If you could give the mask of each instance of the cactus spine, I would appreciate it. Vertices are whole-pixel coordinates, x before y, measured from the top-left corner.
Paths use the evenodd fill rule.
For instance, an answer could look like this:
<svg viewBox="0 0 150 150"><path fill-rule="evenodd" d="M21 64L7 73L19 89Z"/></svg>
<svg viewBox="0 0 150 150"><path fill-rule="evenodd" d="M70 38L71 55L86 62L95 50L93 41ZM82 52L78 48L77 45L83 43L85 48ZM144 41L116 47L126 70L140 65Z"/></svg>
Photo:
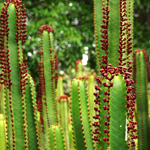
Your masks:
<svg viewBox="0 0 150 150"><path fill-rule="evenodd" d="M86 87L85 82L79 79L74 79L71 84L71 102L70 106L71 108L71 112L73 128L74 138L76 146L75 145L76 149L80 149L85 150L83 149L93 150L94 148L92 139L92 135L90 123L89 119L90 119L87 100L87 94Z"/></svg>
<svg viewBox="0 0 150 150"><path fill-rule="evenodd" d="M27 60L23 58L23 44L26 40L26 23L25 25L26 19L26 10L23 5L21 1L7 0L7 2L3 4L6 6L2 9L0 31L1 29L0 38L1 44L0 51L1 55L0 62L2 69L2 74L1 83L4 84L4 114L6 121L6 149L29 149L30 147L30 142L28 138L29 133L29 128L30 124L27 121L27 112L28 108L26 101L27 101L26 96L26 91L25 93L27 82L27 66L25 60ZM38 145L37 140L38 138L39 137L35 136L36 140L36 144ZM35 115L36 117L36 113L35 111ZM38 150L38 146L36 147Z"/></svg>
<svg viewBox="0 0 150 150"><path fill-rule="evenodd" d="M61 128L58 124L54 124L50 126L49 133L49 141L50 145L49 143L50 147L50 150L56 149L57 150L66 150L65 142L63 133Z"/></svg>
<svg viewBox="0 0 150 150"><path fill-rule="evenodd" d="M144 50L139 50L135 51L134 55L135 61L135 65L136 87L136 97L137 111L138 129L138 149L148 149L150 148L149 139L150 139L149 132L150 131L148 111L148 63L147 54L145 50L143 49Z"/></svg>

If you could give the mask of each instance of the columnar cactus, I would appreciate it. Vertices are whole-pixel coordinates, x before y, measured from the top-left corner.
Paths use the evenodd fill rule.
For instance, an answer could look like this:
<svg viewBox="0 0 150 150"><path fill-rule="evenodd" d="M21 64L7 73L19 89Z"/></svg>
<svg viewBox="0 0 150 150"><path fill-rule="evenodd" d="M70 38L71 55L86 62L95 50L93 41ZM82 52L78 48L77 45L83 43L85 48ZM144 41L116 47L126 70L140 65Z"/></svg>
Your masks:
<svg viewBox="0 0 150 150"><path fill-rule="evenodd" d="M92 139L92 132L90 122L89 110L88 105L89 105L87 99L88 101L87 95L86 86L83 80L79 79L74 79L71 84L71 102L70 106L71 108L71 112L73 128L74 139L75 143L75 147L76 149L80 149L85 150L85 149L90 150L94 150L94 147Z"/></svg>
<svg viewBox="0 0 150 150"><path fill-rule="evenodd" d="M50 126L49 133L49 142L50 148L49 146L50 150L56 149L57 150L66 150L65 142L63 132L61 128L58 124L54 124Z"/></svg>
<svg viewBox="0 0 150 150"><path fill-rule="evenodd" d="M41 55L41 61L39 65L42 68L39 70L40 76L40 80L39 82L44 85L40 85L42 89L41 89L42 91L41 96L43 101L45 101L45 106L47 115L48 123L49 125L55 123L57 123L56 109L55 102L55 71L56 73L55 66L55 57L53 39L53 33L54 31L51 26L45 25L44 25L40 28L39 32L41 35L42 42L41 43L41 51L39 52Z"/></svg>
<svg viewBox="0 0 150 150"><path fill-rule="evenodd" d="M44 144L46 149L49 149L49 144L48 139L49 141L48 135L48 131L51 124L56 123L57 123L57 118L55 102L56 94L55 96L56 78L56 72L57 62L56 55L54 51L54 40L53 33L54 31L51 26L47 25L44 25L40 28L39 33L41 36L41 51L39 52L41 55L41 61L39 65L39 84L38 103L38 109L40 112L40 117L42 130L41 134L42 138L44 134L44 142L42 145Z"/></svg>
<svg viewBox="0 0 150 150"><path fill-rule="evenodd" d="M61 95L58 100L58 107L60 114L59 113L60 120L60 124L64 132L64 135L66 143L66 148L69 149L69 131L68 133L69 129L69 103L68 96L66 95Z"/></svg>
<svg viewBox="0 0 150 150"><path fill-rule="evenodd" d="M81 60L77 60L75 66L76 73L76 77L83 77L83 68L82 61Z"/></svg>
<svg viewBox="0 0 150 150"><path fill-rule="evenodd" d="M63 82L63 77L59 76L58 77L57 84L56 95L55 102L56 100L57 111L58 123L60 123L60 118L61 120L60 115L61 114L59 102L58 100L61 95L64 95Z"/></svg>
<svg viewBox="0 0 150 150"><path fill-rule="evenodd" d="M145 50L143 49L144 50L139 50L135 51L134 55L135 61L134 65L135 71L135 76L136 98L137 112L138 130L138 149L150 149L150 145L149 141L150 137L150 123L148 113L148 63L147 54Z"/></svg>
<svg viewBox="0 0 150 150"><path fill-rule="evenodd" d="M4 8L2 8L1 20L0 31L1 29L0 38L0 63L2 68L2 72L1 83L4 84L4 114L6 122L6 149L38 149L38 139L37 135L34 136L34 140L36 147L31 147L29 139L29 134L30 125L27 120L27 114L29 111L27 104L26 91L26 85L28 84L27 71L27 65L25 61L26 60L23 56L23 44L26 40L26 10L22 1L16 0L7 0ZM33 113L36 118L37 113L34 111ZM32 107L36 107L35 103ZM34 121L36 122L36 119Z"/></svg>
<svg viewBox="0 0 150 150"><path fill-rule="evenodd" d="M95 87L94 89L95 85L95 76L93 74L89 74L88 77L88 85L87 83L88 87L88 98L90 110L90 121L93 122L93 117L95 114L95 113L94 109L95 105L94 101L95 97L93 93L95 93Z"/></svg>
<svg viewBox="0 0 150 150"><path fill-rule="evenodd" d="M131 63L130 56L132 52L132 39L131 32L133 36L133 33L131 28L132 16L130 16L134 14L131 13L133 6L131 8L131 4L134 1L122 0L94 0L94 20L96 24L95 29L96 39L101 41L101 48L98 44L99 42L96 41L96 49L98 56L97 63L101 67L99 68L100 74L97 78L99 85L95 87L97 91L94 95L96 96L95 102L97 106L94 108L97 114L93 117L97 120L93 124L96 128L93 132L95 135L93 139L96 141L97 148L104 149L110 148L111 150L120 148L121 149L125 149L130 146L130 149L134 149L135 145L134 139L138 137L133 133L136 131L135 126L137 123L133 121L134 114L133 116L135 101L135 95L131 93L133 89L132 84L135 82L131 79L132 68ZM98 14L102 16L100 26L102 27L99 34L97 30L97 18ZM97 5L101 5L101 12L98 11ZM100 34L100 39L96 36ZM117 135L117 137L113 136Z"/></svg>

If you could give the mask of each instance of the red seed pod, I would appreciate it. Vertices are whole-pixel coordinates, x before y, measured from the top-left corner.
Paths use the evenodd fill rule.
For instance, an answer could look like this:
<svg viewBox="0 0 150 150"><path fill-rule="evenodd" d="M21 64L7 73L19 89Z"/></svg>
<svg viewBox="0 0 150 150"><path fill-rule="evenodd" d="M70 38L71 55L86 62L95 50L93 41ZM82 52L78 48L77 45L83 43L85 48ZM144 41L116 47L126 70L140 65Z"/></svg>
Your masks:
<svg viewBox="0 0 150 150"><path fill-rule="evenodd" d="M92 125L95 127L99 127L100 126L98 122L94 122Z"/></svg>
<svg viewBox="0 0 150 150"><path fill-rule="evenodd" d="M99 141L101 140L97 137L99 136L94 136L93 139L95 141Z"/></svg>
<svg viewBox="0 0 150 150"><path fill-rule="evenodd" d="M102 139L105 141L109 141L109 139L105 137Z"/></svg>

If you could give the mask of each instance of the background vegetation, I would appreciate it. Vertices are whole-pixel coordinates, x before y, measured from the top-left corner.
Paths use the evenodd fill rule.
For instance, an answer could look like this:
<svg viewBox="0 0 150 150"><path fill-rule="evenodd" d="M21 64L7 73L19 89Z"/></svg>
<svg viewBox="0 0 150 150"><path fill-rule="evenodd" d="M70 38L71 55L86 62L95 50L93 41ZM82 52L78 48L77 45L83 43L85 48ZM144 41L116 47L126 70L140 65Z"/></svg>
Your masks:
<svg viewBox="0 0 150 150"><path fill-rule="evenodd" d="M30 69L31 74L37 83L38 75L37 77L38 68L38 64L40 61L40 55L36 52L40 51L40 40L41 42L40 36L38 33L39 28L44 24L52 25L55 30L55 47L58 55L59 65L58 63L59 74L62 70L68 74L70 74L71 69L75 67L75 61L78 59L82 59L82 55L88 51L88 62L87 66L95 70L96 63L95 60L95 50L94 38L93 15L93 1L91 0L31 0L24 0L23 2L27 10L27 18L28 16L27 25L27 40L24 47L24 53L28 60L28 65ZM135 33L134 40L134 49L143 48L147 50L148 54L150 54L150 0L135 0L135 22L134 35ZM0 0L2 3L5 0Z"/></svg>

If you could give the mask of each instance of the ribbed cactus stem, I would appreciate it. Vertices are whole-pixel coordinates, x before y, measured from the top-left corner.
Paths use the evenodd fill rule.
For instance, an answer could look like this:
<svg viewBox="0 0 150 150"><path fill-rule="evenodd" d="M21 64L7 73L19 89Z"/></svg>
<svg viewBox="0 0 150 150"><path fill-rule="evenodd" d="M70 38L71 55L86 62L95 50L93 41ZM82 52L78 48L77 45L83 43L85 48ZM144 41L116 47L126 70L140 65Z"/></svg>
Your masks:
<svg viewBox="0 0 150 150"><path fill-rule="evenodd" d="M116 75L112 81L113 82L113 86L110 90L110 108L109 106L110 112L110 125L109 132L107 133L107 129L105 130L106 134L108 134L109 134L110 142L109 146L111 150L115 150L120 147L120 149L126 149L127 147L126 143L127 139L125 139L126 131L126 117L127 113L126 98L127 93L126 84L124 79L121 75Z"/></svg>
<svg viewBox="0 0 150 150"><path fill-rule="evenodd" d="M55 63L54 54L53 37L53 33L54 31L51 26L45 25L44 25L40 28L39 33L40 33L42 37L41 50L40 55L41 53L41 69L43 69L43 71L41 75L40 79L44 81L42 87L43 87L41 95L44 95L41 97L45 99L45 106L47 113L48 123L49 125L55 123L57 123L56 109L55 102Z"/></svg>
<svg viewBox="0 0 150 150"><path fill-rule="evenodd" d="M6 134L6 149L27 149L25 150L32 149L38 149L38 135L32 132L36 132L36 118L35 120L37 114L35 97L33 96L34 91L33 89L29 92L27 89L28 85L27 69L27 65L26 60L23 56L23 44L26 40L26 10L22 1L16 0L7 0L4 4L5 6L2 11L1 17L0 34L0 50L1 48L0 55L0 63L2 66L2 74L1 83L4 84L4 115L6 122L5 128ZM33 103L33 97L35 98ZM34 107L31 109L31 105Z"/></svg>
<svg viewBox="0 0 150 150"><path fill-rule="evenodd" d="M4 114L4 85L0 84L0 113L3 114Z"/></svg>
<svg viewBox="0 0 150 150"><path fill-rule="evenodd" d="M72 119L73 129L75 144L76 149L80 149L85 150L83 149L92 150L94 149L92 138L92 135L90 121L90 116L88 105L89 105L87 100L88 100L86 88L86 86L83 80L78 79L74 79L71 84L71 105L70 103Z"/></svg>
<svg viewBox="0 0 150 150"><path fill-rule="evenodd" d="M61 95L64 95L63 82L63 77L59 76L58 77L57 85L56 94L56 98L57 112L58 118L58 122L59 124L61 119L60 116L61 114L59 102L58 100Z"/></svg>
<svg viewBox="0 0 150 150"><path fill-rule="evenodd" d="M88 75L88 97L90 109L90 121L93 122L93 117L95 114L94 108L95 104L94 101L95 97L93 93L95 93L95 87L94 89L95 85L94 87L95 83L95 76L93 74L89 74L91 75Z"/></svg>
<svg viewBox="0 0 150 150"><path fill-rule="evenodd" d="M10 1L8 0L7 3L4 3L5 7L2 12L1 17L1 50L2 48L1 54L3 58L2 57L1 62L3 65L3 83L5 84L6 96L8 102L9 100L9 104L6 104L6 110L8 110L10 106L10 112L7 112L7 118L11 115L11 123L9 119L7 120L8 126L8 133L13 134L12 138L13 144L9 140L9 146L13 145L13 150L14 149L21 149L28 148L28 134L26 118L25 93L24 95L25 90L26 80L26 71L27 65L26 67L25 59L22 58L22 45L25 41L26 37L26 23L25 25L26 17L26 10L22 4L21 5L22 2L17 0L15 1Z"/></svg>
<svg viewBox="0 0 150 150"><path fill-rule="evenodd" d="M150 131L149 124L148 107L148 63L147 54L145 50L143 49L144 50L139 50L135 51L134 55L135 61L135 65L136 89L136 97L137 111L138 129L138 149L149 149L150 147L150 142L149 144L150 135L149 137Z"/></svg>
<svg viewBox="0 0 150 150"><path fill-rule="evenodd" d="M82 61L81 60L77 60L75 66L76 73L76 77L83 77L83 68Z"/></svg>
<svg viewBox="0 0 150 150"><path fill-rule="evenodd" d="M64 132L64 135L66 143L66 148L69 149L69 132L68 134L69 126L69 103L68 96L66 95L61 95L58 100L59 104L58 102L59 107L58 105L60 112L60 124Z"/></svg>
<svg viewBox="0 0 150 150"><path fill-rule="evenodd" d="M36 149L35 150L39 149L39 142L40 138L39 140L38 129L38 117L37 110L36 97L35 84L32 78L28 73L27 75L28 81L27 79L28 84L26 86L26 91L25 89L26 94L26 98L27 114L27 119L26 117L28 124L28 128L29 134L28 132L29 140L29 149L34 149L32 150Z"/></svg>
<svg viewBox="0 0 150 150"><path fill-rule="evenodd" d="M50 150L56 149L57 150L66 150L65 142L63 132L60 126L61 125L55 124L54 124L50 126L49 133L49 142L50 148L49 146Z"/></svg>
<svg viewBox="0 0 150 150"><path fill-rule="evenodd" d="M97 72L100 77L100 72L99 72L101 64L101 56L104 55L106 54L104 53L106 52L102 51L100 39L101 41L102 37L100 35L100 31L101 27L100 26L102 23L103 16L101 15L103 15L102 12L102 0L94 0L93 2L94 16L93 15L94 19L94 31L95 43L96 47L95 49L96 53L96 57L97 71Z"/></svg>
<svg viewBox="0 0 150 150"><path fill-rule="evenodd" d="M5 122L4 115L2 114L0 114L0 150L5 150L6 149L5 144Z"/></svg>

